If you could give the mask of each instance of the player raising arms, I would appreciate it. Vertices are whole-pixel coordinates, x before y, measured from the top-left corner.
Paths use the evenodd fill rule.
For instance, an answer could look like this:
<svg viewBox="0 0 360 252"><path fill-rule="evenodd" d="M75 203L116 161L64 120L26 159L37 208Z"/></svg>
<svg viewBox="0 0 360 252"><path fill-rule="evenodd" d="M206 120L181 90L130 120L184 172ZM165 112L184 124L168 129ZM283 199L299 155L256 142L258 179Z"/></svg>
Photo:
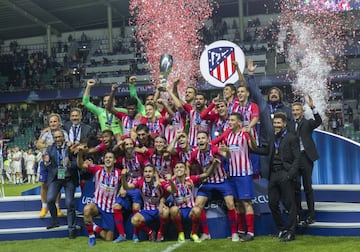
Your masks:
<svg viewBox="0 0 360 252"><path fill-rule="evenodd" d="M210 122L206 120L202 120L200 117L201 112L206 108L206 99L205 94L201 93L197 93L195 97L195 108L188 104L182 104L180 100L169 90L168 91L168 92L174 103L176 107L180 112L185 111L186 111L187 115L189 119L189 137L190 145L192 146L196 146L197 144L197 132L202 131L210 132L211 126Z"/></svg>
<svg viewBox="0 0 360 252"><path fill-rule="evenodd" d="M134 130L135 132L135 127L140 124L140 116L138 116L138 112L137 107L138 101L134 98L130 97L126 102L126 105L127 113L122 112L117 110L114 106L113 104L115 99L114 99L117 86L116 84L113 84L111 90L109 101L108 101L106 109L111 113L117 117L122 123L123 136L124 135L130 135Z"/></svg>

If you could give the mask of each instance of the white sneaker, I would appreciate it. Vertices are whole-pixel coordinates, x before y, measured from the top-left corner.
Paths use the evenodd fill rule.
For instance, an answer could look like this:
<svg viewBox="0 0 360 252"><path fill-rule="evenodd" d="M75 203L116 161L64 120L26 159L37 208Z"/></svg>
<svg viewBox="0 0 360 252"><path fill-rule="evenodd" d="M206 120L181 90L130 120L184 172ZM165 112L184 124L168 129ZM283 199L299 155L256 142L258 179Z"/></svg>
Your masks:
<svg viewBox="0 0 360 252"><path fill-rule="evenodd" d="M199 239L204 240L211 240L211 238L210 234L208 234L202 233L201 238Z"/></svg>
<svg viewBox="0 0 360 252"><path fill-rule="evenodd" d="M233 233L231 239L233 242L238 242L240 239L238 234L237 233Z"/></svg>

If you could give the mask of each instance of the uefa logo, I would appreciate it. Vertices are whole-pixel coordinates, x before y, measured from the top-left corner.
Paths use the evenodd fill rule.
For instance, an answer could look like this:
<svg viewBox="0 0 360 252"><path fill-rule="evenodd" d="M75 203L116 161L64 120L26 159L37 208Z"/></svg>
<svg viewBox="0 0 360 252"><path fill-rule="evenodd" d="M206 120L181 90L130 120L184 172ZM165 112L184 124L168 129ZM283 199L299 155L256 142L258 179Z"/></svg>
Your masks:
<svg viewBox="0 0 360 252"><path fill-rule="evenodd" d="M239 46L231 42L223 40L220 40L208 45L202 53L200 59L200 70L202 75L207 82L212 85L218 87L224 87L228 83L234 83L238 81L239 77L236 71L235 66L231 63L234 61L238 62L239 69L243 72L245 67L245 56L243 52Z"/></svg>

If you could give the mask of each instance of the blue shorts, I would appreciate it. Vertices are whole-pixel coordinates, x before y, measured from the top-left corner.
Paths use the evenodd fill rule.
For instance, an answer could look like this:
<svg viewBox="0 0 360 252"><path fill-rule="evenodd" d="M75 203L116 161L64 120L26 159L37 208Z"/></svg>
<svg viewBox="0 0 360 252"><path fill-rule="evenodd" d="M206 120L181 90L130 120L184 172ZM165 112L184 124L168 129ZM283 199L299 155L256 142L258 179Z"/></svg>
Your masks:
<svg viewBox="0 0 360 252"><path fill-rule="evenodd" d="M140 204L141 207L143 204L141 194L139 189L135 189L133 190L127 190L126 192L126 196L124 197L117 197L115 202L122 206L123 208L124 209L129 211L132 210L132 204L135 203Z"/></svg>
<svg viewBox="0 0 360 252"><path fill-rule="evenodd" d="M201 184L198 190L197 195L198 196L203 196L209 198L207 199L211 199L212 197L212 191L216 191L220 193L222 196L223 197L229 196L233 196L232 188L227 180L226 180L222 183L207 183Z"/></svg>
<svg viewBox="0 0 360 252"><path fill-rule="evenodd" d="M154 222L159 223L160 219L159 210L157 209L155 210L140 210L139 214L141 214L144 218L147 225L150 223Z"/></svg>
<svg viewBox="0 0 360 252"><path fill-rule="evenodd" d="M44 168L44 162L42 161L40 161L40 167L39 182L47 182L48 178L48 170Z"/></svg>
<svg viewBox="0 0 360 252"><path fill-rule="evenodd" d="M113 231L114 233L115 229L114 215L113 213L109 213L104 211L97 206L100 216L101 214L102 220L101 227L105 230Z"/></svg>
<svg viewBox="0 0 360 252"><path fill-rule="evenodd" d="M165 203L166 206L170 208L175 205L175 200L173 195L169 195L166 200Z"/></svg>
<svg viewBox="0 0 360 252"><path fill-rule="evenodd" d="M236 200L247 200L255 198L254 189L253 177L251 176L230 176L229 178L229 182L232 188L235 201Z"/></svg>
<svg viewBox="0 0 360 252"><path fill-rule="evenodd" d="M180 209L180 213L181 215L182 221L189 221L191 220L190 215L190 211L191 213L192 208L186 207L188 208L178 208Z"/></svg>

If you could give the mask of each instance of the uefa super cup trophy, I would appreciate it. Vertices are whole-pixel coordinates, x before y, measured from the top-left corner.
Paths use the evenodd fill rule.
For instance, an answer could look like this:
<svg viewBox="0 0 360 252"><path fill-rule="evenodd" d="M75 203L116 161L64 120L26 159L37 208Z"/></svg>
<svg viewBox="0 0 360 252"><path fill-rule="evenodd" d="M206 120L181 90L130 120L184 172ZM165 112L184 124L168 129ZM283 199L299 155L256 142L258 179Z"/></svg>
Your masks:
<svg viewBox="0 0 360 252"><path fill-rule="evenodd" d="M159 90L164 89L164 88L167 84L167 78L169 75L172 69L173 63L173 59L172 55L168 54L162 54L160 58L160 74L161 72L160 79L160 83Z"/></svg>

